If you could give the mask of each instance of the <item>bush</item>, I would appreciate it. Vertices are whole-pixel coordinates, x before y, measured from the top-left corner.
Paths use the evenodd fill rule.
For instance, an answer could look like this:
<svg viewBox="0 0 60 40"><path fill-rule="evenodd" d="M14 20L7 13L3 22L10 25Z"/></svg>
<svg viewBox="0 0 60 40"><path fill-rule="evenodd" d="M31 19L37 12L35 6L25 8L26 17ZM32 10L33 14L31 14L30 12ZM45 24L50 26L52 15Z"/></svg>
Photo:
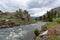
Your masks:
<svg viewBox="0 0 60 40"><path fill-rule="evenodd" d="M60 19L57 19L56 22L59 23L60 23Z"/></svg>
<svg viewBox="0 0 60 40"><path fill-rule="evenodd" d="M54 20L52 18L48 18L48 21L51 22Z"/></svg>
<svg viewBox="0 0 60 40"><path fill-rule="evenodd" d="M37 37L39 34L39 30L37 29L35 29L34 32Z"/></svg>

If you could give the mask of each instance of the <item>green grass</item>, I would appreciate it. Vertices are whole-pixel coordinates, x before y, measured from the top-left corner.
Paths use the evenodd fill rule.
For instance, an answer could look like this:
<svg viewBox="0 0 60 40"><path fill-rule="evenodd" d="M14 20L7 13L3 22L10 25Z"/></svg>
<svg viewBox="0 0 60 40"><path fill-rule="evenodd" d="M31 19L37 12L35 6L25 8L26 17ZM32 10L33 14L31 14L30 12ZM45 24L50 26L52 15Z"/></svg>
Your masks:
<svg viewBox="0 0 60 40"><path fill-rule="evenodd" d="M53 26L59 24L56 22L47 22L46 24L41 27L43 31L44 31L52 27L55 27Z"/></svg>
<svg viewBox="0 0 60 40"><path fill-rule="evenodd" d="M0 20L17 20L14 18L9 18L11 19L5 18L0 18Z"/></svg>
<svg viewBox="0 0 60 40"><path fill-rule="evenodd" d="M47 22L46 25L48 29L52 27L54 27L52 26L59 24L56 22Z"/></svg>
<svg viewBox="0 0 60 40"><path fill-rule="evenodd" d="M57 18L57 20L56 18L54 22L47 22L46 25L43 26L47 26L47 28L50 28L55 26L53 25L60 24L60 18Z"/></svg>
<svg viewBox="0 0 60 40"><path fill-rule="evenodd" d="M56 19L56 22L59 23L60 23L60 19Z"/></svg>
<svg viewBox="0 0 60 40"><path fill-rule="evenodd" d="M42 30L48 30L50 28L55 27L55 25L60 24L60 19L58 20L57 20L54 22L47 22L46 24L42 26ZM59 35L53 36L53 35L48 39L51 40L60 40L60 35L58 36Z"/></svg>
<svg viewBox="0 0 60 40"><path fill-rule="evenodd" d="M60 40L60 36L55 36L48 39L52 40Z"/></svg>

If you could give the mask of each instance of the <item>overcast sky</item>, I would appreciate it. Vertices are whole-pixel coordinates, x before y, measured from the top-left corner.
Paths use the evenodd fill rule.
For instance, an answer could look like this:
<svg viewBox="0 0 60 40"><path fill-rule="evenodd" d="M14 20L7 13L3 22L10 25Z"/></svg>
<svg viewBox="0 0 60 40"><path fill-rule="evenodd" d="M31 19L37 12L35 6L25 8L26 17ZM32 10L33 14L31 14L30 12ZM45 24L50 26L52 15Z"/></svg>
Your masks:
<svg viewBox="0 0 60 40"><path fill-rule="evenodd" d="M24 10L24 9L28 10L31 16L35 16L36 17L40 16L44 14L48 11L53 8L58 7L60 6L60 0L0 0L0 10L5 11L14 11L19 9L19 8Z"/></svg>

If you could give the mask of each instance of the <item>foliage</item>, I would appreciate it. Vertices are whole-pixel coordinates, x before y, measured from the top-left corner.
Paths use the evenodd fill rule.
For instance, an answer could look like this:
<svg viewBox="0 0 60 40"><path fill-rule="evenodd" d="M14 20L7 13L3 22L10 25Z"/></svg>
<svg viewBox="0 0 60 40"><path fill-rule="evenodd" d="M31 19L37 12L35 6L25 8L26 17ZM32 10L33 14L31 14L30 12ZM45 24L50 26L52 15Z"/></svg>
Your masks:
<svg viewBox="0 0 60 40"><path fill-rule="evenodd" d="M56 19L56 22L59 23L60 23L60 19Z"/></svg>
<svg viewBox="0 0 60 40"><path fill-rule="evenodd" d="M47 14L44 15L39 17L40 19L38 20L46 20L50 22L54 21L53 20L53 19L58 18L60 17L60 13L55 12L57 11L50 10L52 11L47 11Z"/></svg>
<svg viewBox="0 0 60 40"><path fill-rule="evenodd" d="M37 37L39 34L39 30L37 29L35 29L34 32Z"/></svg>
<svg viewBox="0 0 60 40"><path fill-rule="evenodd" d="M56 15L53 11L49 12L47 10L47 17L48 21L53 21L53 18L56 18Z"/></svg>
<svg viewBox="0 0 60 40"><path fill-rule="evenodd" d="M24 10L24 13L28 14L28 11L26 10Z"/></svg>

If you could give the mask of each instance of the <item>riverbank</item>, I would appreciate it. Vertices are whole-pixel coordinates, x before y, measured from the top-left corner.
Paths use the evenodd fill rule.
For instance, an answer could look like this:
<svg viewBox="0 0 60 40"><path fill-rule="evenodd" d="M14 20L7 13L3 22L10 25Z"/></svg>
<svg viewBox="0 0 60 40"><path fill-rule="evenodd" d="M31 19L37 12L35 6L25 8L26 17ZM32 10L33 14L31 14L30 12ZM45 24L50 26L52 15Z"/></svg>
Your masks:
<svg viewBox="0 0 60 40"><path fill-rule="evenodd" d="M0 21L0 29L6 28L10 28L18 26L31 24L35 23L37 22L25 22L27 21L20 22L20 21L15 23L15 22L8 21L2 20L4 21Z"/></svg>
<svg viewBox="0 0 60 40"><path fill-rule="evenodd" d="M60 23L56 22L47 22L43 27L42 25L42 30L40 31L44 31L38 36L37 36L36 40L60 40ZM45 31L48 30L47 32Z"/></svg>

